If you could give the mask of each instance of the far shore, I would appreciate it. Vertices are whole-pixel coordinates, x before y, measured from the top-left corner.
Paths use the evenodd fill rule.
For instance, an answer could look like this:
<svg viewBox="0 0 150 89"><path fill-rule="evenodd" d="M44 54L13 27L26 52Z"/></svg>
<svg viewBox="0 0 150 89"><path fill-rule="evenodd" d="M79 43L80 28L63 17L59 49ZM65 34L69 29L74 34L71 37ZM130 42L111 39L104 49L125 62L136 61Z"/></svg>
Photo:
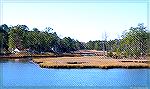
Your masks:
<svg viewBox="0 0 150 89"><path fill-rule="evenodd" d="M62 54L52 54L54 53L46 54L30 54L28 53L24 54L20 53L15 54L5 55L2 56L1 54L0 59L11 59L22 58L26 58L30 57L34 58L38 58L51 57L79 57L82 55L76 54L72 54L68 53Z"/></svg>

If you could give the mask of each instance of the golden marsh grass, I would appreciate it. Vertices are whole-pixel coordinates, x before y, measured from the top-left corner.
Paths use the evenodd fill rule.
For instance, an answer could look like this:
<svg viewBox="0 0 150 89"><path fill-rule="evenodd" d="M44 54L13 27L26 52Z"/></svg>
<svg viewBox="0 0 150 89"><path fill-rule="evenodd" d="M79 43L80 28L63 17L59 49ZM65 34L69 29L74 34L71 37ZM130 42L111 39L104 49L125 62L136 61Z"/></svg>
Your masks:
<svg viewBox="0 0 150 89"><path fill-rule="evenodd" d="M47 58L43 58L33 59L33 62L38 63L39 63L39 66L43 68L103 68L107 69L110 68L150 68L150 65L148 60L142 60L138 59L138 60L133 59L135 60L127 59L117 59L107 58L105 59L104 57L100 56L84 56L82 57L63 57Z"/></svg>

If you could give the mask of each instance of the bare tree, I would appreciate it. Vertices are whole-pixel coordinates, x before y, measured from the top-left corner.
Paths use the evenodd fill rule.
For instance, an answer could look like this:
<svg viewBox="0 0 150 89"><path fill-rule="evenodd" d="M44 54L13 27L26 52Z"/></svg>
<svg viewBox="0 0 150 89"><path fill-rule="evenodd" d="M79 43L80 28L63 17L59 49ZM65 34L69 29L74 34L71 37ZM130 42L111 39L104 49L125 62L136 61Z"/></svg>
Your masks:
<svg viewBox="0 0 150 89"><path fill-rule="evenodd" d="M107 36L108 38L106 31L103 36L103 34L102 34L103 46L103 54L104 58L106 58L106 54L105 51L107 51L106 44L107 40Z"/></svg>

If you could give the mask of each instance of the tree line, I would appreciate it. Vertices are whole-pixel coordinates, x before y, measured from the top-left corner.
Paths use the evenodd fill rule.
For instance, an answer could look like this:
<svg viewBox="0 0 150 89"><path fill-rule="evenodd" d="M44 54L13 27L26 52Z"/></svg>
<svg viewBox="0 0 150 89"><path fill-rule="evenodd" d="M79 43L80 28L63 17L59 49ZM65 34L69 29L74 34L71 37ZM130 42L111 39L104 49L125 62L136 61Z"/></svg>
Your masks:
<svg viewBox="0 0 150 89"><path fill-rule="evenodd" d="M45 52L56 52L61 53L75 51L80 49L84 49L83 43L73 39L69 37L65 37L62 39L58 36L56 32L53 32L53 29L49 27L47 27L43 30L45 31L39 31L39 29L38 28L34 28L31 30L25 25L19 25L7 27L9 26L5 24L1 25L0 26L0 33L1 53L9 53L13 51L13 50L17 48L17 49L22 50L29 49L38 53Z"/></svg>
<svg viewBox="0 0 150 89"><path fill-rule="evenodd" d="M137 27L132 27L128 30L125 30L122 34L121 39L118 39L106 41L107 40L99 41L101 40L94 41L90 41L86 43L87 46L86 47L87 49L94 50L94 49L97 50L102 50L107 51L108 55L108 56L112 57L114 52L115 54L115 56L118 57L132 57L137 58L142 57L148 55L150 55L150 31L149 33L148 28L144 27L144 24L143 23L139 23Z"/></svg>
<svg viewBox="0 0 150 89"><path fill-rule="evenodd" d="M20 50L24 50L29 49L32 51L39 53L44 52L52 52L63 53L67 52L67 53L78 50L84 50L82 49L89 50L96 50L107 51L110 57L114 51L117 56L134 57L138 57L144 55L148 55L146 54L150 53L150 33L146 27L144 27L144 24L138 24L138 26L136 27L132 27L128 30L123 32L122 37L121 39L109 40L110 41L102 40L91 41L84 43L86 42L79 42L79 41L69 37L65 37L61 39L54 30L50 27L46 27L43 32L38 30L40 29L36 28L30 29L25 25L7 26L9 25L3 24L4 25L0 25L0 40L1 46L0 44L1 50L0 48L0 53L10 53L16 48Z"/></svg>

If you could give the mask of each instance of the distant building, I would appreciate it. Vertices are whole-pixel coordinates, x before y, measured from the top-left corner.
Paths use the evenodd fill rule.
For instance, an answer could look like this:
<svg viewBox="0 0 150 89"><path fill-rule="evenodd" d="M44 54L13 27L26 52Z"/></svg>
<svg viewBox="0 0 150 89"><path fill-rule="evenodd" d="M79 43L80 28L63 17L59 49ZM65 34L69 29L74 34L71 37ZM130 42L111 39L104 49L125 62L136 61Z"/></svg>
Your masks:
<svg viewBox="0 0 150 89"><path fill-rule="evenodd" d="M16 53L20 52L20 50L16 48L13 50L12 48L11 53Z"/></svg>

